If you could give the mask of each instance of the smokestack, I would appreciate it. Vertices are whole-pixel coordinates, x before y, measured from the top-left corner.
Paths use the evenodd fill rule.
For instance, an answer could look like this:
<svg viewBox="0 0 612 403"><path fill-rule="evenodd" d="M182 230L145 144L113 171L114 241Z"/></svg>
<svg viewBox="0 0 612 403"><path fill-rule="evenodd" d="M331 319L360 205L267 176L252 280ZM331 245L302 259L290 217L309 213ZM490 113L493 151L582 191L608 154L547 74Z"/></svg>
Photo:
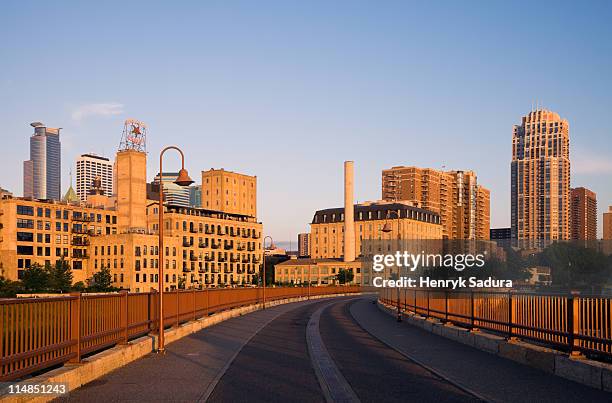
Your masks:
<svg viewBox="0 0 612 403"><path fill-rule="evenodd" d="M354 165L353 161L345 161L344 164L344 262L351 262L355 260L355 237L354 214L353 196L354 190Z"/></svg>

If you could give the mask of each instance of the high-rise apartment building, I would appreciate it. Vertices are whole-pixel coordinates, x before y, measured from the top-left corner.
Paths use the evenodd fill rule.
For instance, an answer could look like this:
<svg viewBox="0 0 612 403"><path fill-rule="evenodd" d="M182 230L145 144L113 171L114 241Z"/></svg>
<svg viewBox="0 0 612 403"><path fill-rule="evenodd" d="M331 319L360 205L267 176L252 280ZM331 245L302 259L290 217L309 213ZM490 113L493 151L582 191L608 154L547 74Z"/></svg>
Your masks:
<svg viewBox="0 0 612 403"><path fill-rule="evenodd" d="M561 118L557 113L543 109L538 109L523 117L521 124L513 126L511 174L511 221L512 235L514 239L564 240L570 238L570 169L569 146L569 125L567 120Z"/></svg>
<svg viewBox="0 0 612 403"><path fill-rule="evenodd" d="M603 239L606 240L612 240L612 206L609 206L609 208L608 212L604 212L603 215Z"/></svg>
<svg viewBox="0 0 612 403"><path fill-rule="evenodd" d="M256 204L256 196L257 180L256 176L250 176L221 169L210 169L212 170L202 172L202 197L201 195L202 208L212 210L235 214L239 214L253 217L257 217Z"/></svg>
<svg viewBox="0 0 612 403"><path fill-rule="evenodd" d="M302 233L298 234L298 255L299 257L303 257L310 256L310 234L308 233Z"/></svg>
<svg viewBox="0 0 612 403"><path fill-rule="evenodd" d="M24 161L23 170L23 181L24 197L37 199L60 200L61 196L61 157L60 128L49 128L40 122L34 122L30 124L34 129L34 133L30 138L30 160Z"/></svg>
<svg viewBox="0 0 612 403"><path fill-rule="evenodd" d="M596 194L592 191L583 187L571 189L571 209L570 213L571 235L571 239L576 240L593 240L597 239L597 207Z"/></svg>
<svg viewBox="0 0 612 403"><path fill-rule="evenodd" d="M174 183L178 177L178 172L164 172L162 175L162 180L164 192L164 203L175 206L186 207L190 207L190 187L183 187ZM159 189L159 174L157 174L154 179L153 184L157 193ZM160 199L158 193L155 198L156 200Z"/></svg>
<svg viewBox="0 0 612 403"><path fill-rule="evenodd" d="M108 158L89 153L91 154L83 154L77 159L76 166L76 193L81 201L86 202L94 181L96 178L100 178L101 187L105 195L109 196L113 196L113 164Z"/></svg>
<svg viewBox="0 0 612 403"><path fill-rule="evenodd" d="M443 230L443 237L449 239L489 239L490 219L490 191L478 184L476 174L472 171L442 171L428 168L408 167L400 166L382 171L382 198L386 201L406 201L424 209L432 211L439 214Z"/></svg>

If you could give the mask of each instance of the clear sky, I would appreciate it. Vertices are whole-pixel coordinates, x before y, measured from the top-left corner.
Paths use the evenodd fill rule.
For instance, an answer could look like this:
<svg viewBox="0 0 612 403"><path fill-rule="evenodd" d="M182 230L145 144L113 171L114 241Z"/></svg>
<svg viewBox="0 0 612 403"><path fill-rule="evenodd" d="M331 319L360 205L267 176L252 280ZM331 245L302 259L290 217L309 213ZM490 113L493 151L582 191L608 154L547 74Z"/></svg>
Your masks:
<svg viewBox="0 0 612 403"><path fill-rule="evenodd" d="M357 200L380 199L381 169L397 165L476 170L480 184L491 189L492 226L509 226L511 130L536 102L570 121L572 185L589 187L597 193L600 213L612 203L612 2L402 1L263 1L133 2L3 1L0 10L0 186L22 195L22 160L27 160L31 121L41 121L52 127L63 127L62 140L64 192L76 157L88 151L112 157L119 145L124 118L137 118L149 124L149 179L155 175L158 152L163 145L175 144L185 148L188 168L199 183L200 170L216 167L258 176L258 208L266 232L278 240L294 240L296 233L306 231L315 210L342 205L342 160L355 160ZM168 169L176 168L176 156L168 157Z"/></svg>

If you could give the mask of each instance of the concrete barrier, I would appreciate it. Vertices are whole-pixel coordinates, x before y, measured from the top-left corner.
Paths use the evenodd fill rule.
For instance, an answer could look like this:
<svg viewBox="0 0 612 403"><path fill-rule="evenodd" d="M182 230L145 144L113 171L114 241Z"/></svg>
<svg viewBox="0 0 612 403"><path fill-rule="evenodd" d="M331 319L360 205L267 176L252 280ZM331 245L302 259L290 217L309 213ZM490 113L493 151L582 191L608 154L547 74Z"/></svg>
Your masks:
<svg viewBox="0 0 612 403"><path fill-rule="evenodd" d="M158 336L154 335L147 335L131 341L126 345L119 345L103 351L85 359L80 364L67 364L61 367L31 378L18 382L19 386L33 384L66 383L70 391L103 376L116 369L126 365L156 350ZM262 309L262 304L255 304L216 313L169 329L164 332L165 340L167 344L228 319L244 315ZM26 395L14 396L4 395L0 397L0 402L26 402L39 403L51 401L58 396L52 395ZM272 307L278 305L308 300L307 296L284 299L266 302L266 307ZM317 299L353 295L357 295L361 293L353 293L349 294L338 294L311 296L310 300Z"/></svg>
<svg viewBox="0 0 612 403"><path fill-rule="evenodd" d="M416 326L433 333L473 347L501 357L515 361L576 382L601 390L612 392L612 364L589 360L583 357L570 357L566 354L556 350L513 339L509 340L493 334L479 331L472 331L451 325L445 324L409 313L404 315L404 320L411 325ZM376 301L380 310L394 317L398 314L395 307Z"/></svg>

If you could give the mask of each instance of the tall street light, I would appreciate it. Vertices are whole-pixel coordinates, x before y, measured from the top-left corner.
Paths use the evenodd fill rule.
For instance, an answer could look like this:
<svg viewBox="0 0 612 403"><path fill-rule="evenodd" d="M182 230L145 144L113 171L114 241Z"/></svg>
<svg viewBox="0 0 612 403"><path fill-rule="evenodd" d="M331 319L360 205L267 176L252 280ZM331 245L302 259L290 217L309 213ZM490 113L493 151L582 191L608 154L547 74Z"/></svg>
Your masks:
<svg viewBox="0 0 612 403"><path fill-rule="evenodd" d="M265 236L262 242L263 262L263 298L262 309L265 309L265 305L266 297L265 293L266 289L266 258L265 254L266 246L265 248L267 238L268 239L270 240L270 244L269 248L273 250L274 246L273 240L271 236Z"/></svg>
<svg viewBox="0 0 612 403"><path fill-rule="evenodd" d="M163 275L164 259L164 211L163 202L164 198L163 179L163 156L165 152L171 149L178 151L181 157L181 168L177 179L173 182L180 186L185 187L190 185L195 182L189 176L184 166L184 154L177 146L167 146L160 152L159 165L159 192L158 215L159 220L158 237L158 258L159 276L158 280L159 296L159 330L158 353L165 353L164 332L163 300L164 290L164 279Z"/></svg>
<svg viewBox="0 0 612 403"><path fill-rule="evenodd" d="M391 213L395 213L397 215L398 227L398 240L400 237L400 213L396 210L388 210L386 216L386 221L381 231L385 233L390 233L392 230L392 226L388 221L390 218ZM400 302L400 290L397 286L397 321L400 322L402 321L402 316ZM398 266L397 280L401 279L400 278L400 272Z"/></svg>

